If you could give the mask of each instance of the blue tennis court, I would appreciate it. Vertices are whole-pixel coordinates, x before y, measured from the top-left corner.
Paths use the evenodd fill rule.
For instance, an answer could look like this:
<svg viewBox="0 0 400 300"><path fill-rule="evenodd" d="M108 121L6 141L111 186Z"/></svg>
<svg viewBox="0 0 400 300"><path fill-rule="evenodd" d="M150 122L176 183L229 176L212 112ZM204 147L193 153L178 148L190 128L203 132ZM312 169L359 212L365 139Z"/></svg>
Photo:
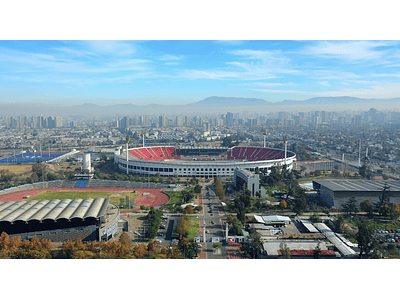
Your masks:
<svg viewBox="0 0 400 300"><path fill-rule="evenodd" d="M67 153L68 152L41 152L43 153L37 152L33 152L31 153L23 153L13 156L6 158L0 160L0 163L33 163L38 162L38 160L45 162L54 158L58 157Z"/></svg>

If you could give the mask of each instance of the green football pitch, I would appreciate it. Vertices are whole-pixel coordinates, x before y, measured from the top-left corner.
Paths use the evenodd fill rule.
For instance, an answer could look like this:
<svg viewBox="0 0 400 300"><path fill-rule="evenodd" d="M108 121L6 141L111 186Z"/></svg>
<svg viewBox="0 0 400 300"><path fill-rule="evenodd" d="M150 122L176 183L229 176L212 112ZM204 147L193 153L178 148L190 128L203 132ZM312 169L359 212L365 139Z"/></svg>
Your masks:
<svg viewBox="0 0 400 300"><path fill-rule="evenodd" d="M128 194L132 201L139 193L127 192L96 192L90 191L86 192L72 191L46 191L31 197L28 201L35 200L41 201L42 200L51 200L58 199L62 200L67 199L81 199L94 198L92 199L101 198L106 198L111 196L111 203L118 205L120 204L120 198L125 198Z"/></svg>

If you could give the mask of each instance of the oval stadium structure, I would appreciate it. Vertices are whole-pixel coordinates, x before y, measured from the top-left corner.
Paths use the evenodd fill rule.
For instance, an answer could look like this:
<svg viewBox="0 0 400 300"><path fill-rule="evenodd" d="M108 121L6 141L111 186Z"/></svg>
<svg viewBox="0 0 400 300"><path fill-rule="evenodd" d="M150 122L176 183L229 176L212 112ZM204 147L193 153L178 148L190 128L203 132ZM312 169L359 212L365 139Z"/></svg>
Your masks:
<svg viewBox="0 0 400 300"><path fill-rule="evenodd" d="M177 148L170 146L153 146L151 147L145 147L126 149L120 148L116 150L114 157L114 163L123 173L150 176L156 176L157 173L164 177L171 177L175 176L184 177L198 177L202 178L234 176L234 169L245 169L254 172L256 168L265 173L269 173L272 166L279 166L286 165L291 170L296 159L295 153L288 151L278 149L251 146L247 147L243 146L237 146L230 148L223 147L207 148Z"/></svg>

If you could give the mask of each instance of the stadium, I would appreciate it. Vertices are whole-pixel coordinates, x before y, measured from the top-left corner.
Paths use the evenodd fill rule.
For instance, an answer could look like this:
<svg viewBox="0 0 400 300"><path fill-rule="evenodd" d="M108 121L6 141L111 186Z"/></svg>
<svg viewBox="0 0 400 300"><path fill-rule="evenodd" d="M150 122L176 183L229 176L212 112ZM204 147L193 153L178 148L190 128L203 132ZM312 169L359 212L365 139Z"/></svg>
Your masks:
<svg viewBox="0 0 400 300"><path fill-rule="evenodd" d="M28 239L34 237L50 239L54 242L61 242L69 239L75 241L80 238L84 241L107 240L113 236L118 232L119 210L118 206L111 204L109 198L85 199L66 199L62 200L56 199L51 201L47 200L39 201L34 200L30 201L9 201L0 204L0 232L6 232L11 236L17 235L24 239Z"/></svg>
<svg viewBox="0 0 400 300"><path fill-rule="evenodd" d="M114 152L114 163L123 173L150 176L156 176L158 172L162 177L191 177L210 178L219 176L222 177L229 177L234 176L234 169L245 169L254 172L256 168L265 173L269 173L272 166L281 166L286 164L289 169L293 169L293 164L296 160L296 154L290 151L263 147L245 146L205 148L184 147L178 148L170 146L154 146L150 147L144 147L127 149L119 148Z"/></svg>

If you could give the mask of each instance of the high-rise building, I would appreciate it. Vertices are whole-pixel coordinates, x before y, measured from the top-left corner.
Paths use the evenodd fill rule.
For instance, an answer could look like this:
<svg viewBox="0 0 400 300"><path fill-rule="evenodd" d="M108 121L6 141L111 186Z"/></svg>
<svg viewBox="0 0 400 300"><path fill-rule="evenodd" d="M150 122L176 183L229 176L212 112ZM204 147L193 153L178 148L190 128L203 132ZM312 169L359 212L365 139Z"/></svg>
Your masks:
<svg viewBox="0 0 400 300"><path fill-rule="evenodd" d="M226 117L226 125L231 126L229 125L233 125L234 122L233 113L229 112L227 112Z"/></svg>
<svg viewBox="0 0 400 300"><path fill-rule="evenodd" d="M47 117L47 126L45 127L50 128L55 128L54 120L52 116L48 116L50 117Z"/></svg>
<svg viewBox="0 0 400 300"><path fill-rule="evenodd" d="M159 127L166 127L168 124L168 120L166 116L164 115L160 115L159 118Z"/></svg>
<svg viewBox="0 0 400 300"><path fill-rule="evenodd" d="M211 124L209 122L205 122L204 121L203 126L204 131L209 132L211 131Z"/></svg>
<svg viewBox="0 0 400 300"><path fill-rule="evenodd" d="M120 120L119 125L119 129L124 130L127 128L128 128L128 117L126 116Z"/></svg>
<svg viewBox="0 0 400 300"><path fill-rule="evenodd" d="M187 116L185 116L184 126L189 127L191 126L191 117Z"/></svg>
<svg viewBox="0 0 400 300"><path fill-rule="evenodd" d="M55 123L55 127L58 128L63 127L63 122L62 117L58 116L56 116L54 121Z"/></svg>
<svg viewBox="0 0 400 300"><path fill-rule="evenodd" d="M182 127L184 124L184 120L183 116L176 116L176 127Z"/></svg>

